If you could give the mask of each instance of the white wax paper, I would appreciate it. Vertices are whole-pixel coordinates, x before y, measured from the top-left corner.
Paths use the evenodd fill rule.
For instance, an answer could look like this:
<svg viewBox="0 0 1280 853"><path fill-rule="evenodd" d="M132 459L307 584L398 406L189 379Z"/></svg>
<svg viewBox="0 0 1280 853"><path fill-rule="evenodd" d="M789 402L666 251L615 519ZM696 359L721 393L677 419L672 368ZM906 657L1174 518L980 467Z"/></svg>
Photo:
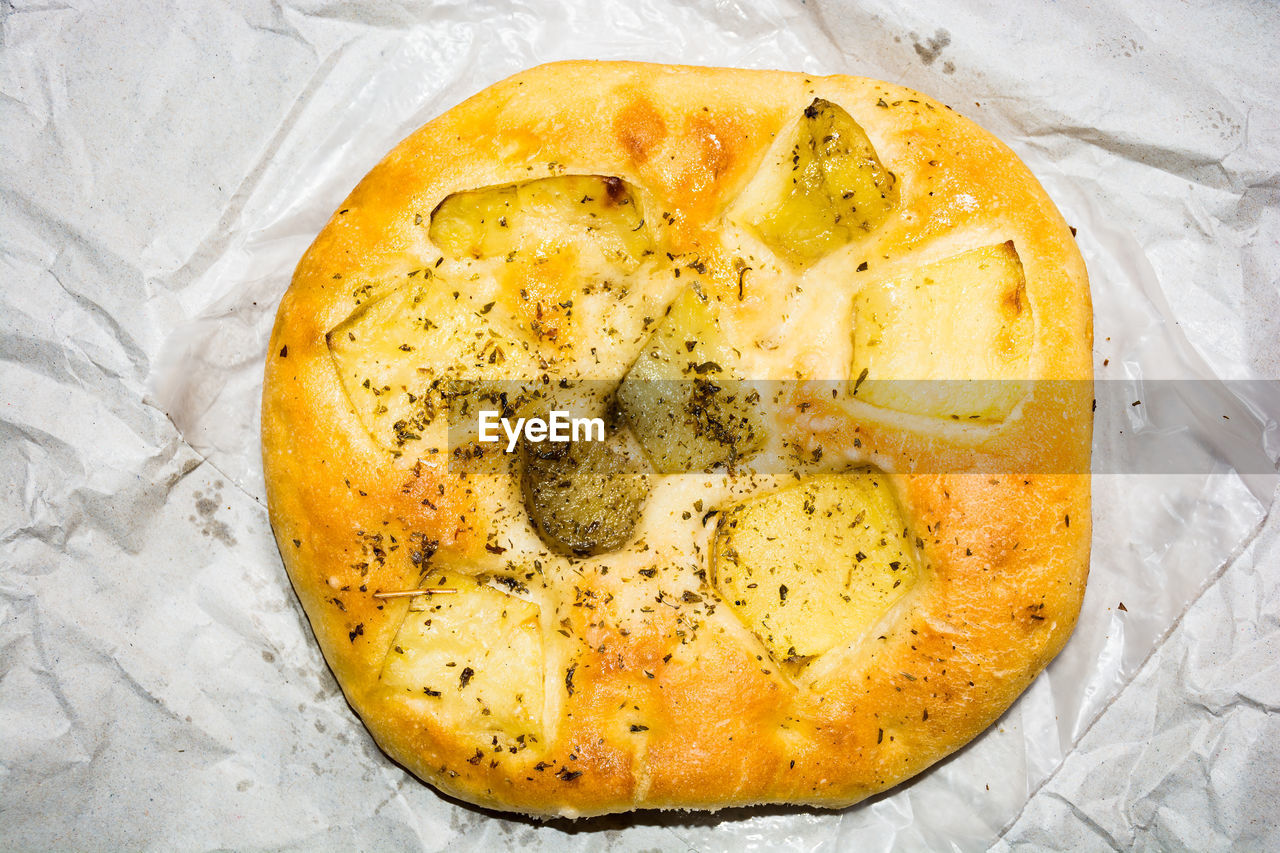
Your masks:
<svg viewBox="0 0 1280 853"><path fill-rule="evenodd" d="M766 807L710 815L645 813L550 825L488 813L443 798L382 756L341 696L289 587L266 518L257 436L261 365L276 305L302 252L353 184L410 130L487 85L533 64L564 58L619 58L870 75L930 92L1001 136L1032 167L1078 233L1092 280L1099 379L1276 378L1280 375L1280 102L1273 70L1280 11L1273 3L1179 4L1110 1L1004 5L932 0L913 2L474 2L4 3L0 9L0 615L0 847L7 849L709 849L1262 848L1279 846L1280 537L1274 475L1222 464L1211 474L1096 476L1092 575L1079 627L1065 651L988 733L914 781L841 813ZM1192 432L1207 455L1228 460L1232 443L1254 442L1276 457L1276 395L1265 391L1246 398L1262 425L1228 437L1208 411ZM1144 435L1142 413L1100 414L1100 459Z"/></svg>

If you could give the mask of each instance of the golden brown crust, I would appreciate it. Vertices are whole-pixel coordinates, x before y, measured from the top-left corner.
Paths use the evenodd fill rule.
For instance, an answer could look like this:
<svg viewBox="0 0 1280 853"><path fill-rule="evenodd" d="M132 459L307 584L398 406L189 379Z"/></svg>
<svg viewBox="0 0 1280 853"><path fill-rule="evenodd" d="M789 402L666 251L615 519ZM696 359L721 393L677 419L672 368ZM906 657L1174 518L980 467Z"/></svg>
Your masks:
<svg viewBox="0 0 1280 853"><path fill-rule="evenodd" d="M1085 270L1069 230L1035 179L1006 147L946 106L890 84L855 78L618 63L571 62L539 67L497 84L421 128L393 150L352 192L303 258L281 305L270 344L263 398L263 448L271 518L288 571L325 655L350 701L386 753L441 790L479 805L540 815L586 815L637 808L710 808L770 802L842 807L908 778L963 745L996 719L1066 642L1080 607L1088 566L1091 312ZM410 599L375 599L374 592L417 588L427 564L436 575L484 563L496 515L477 474L469 489L443 454L417 459L389 452L367 429L343 385L328 337L374 292L438 262L423 221L450 193L558 174L615 175L637 189L663 252L701 257L708 289L737 290L743 281L716 233L773 144L815 97L838 103L865 129L882 161L900 180L900 211L875 235L881 255L928 260L976 245L1015 241L1035 322L1030 378L1082 380L1028 400L997 429L973 432L967 426L832 405L827 443L887 468L927 571L874 635L828 654L797 676L770 662L759 643L694 572L706 553L647 557L665 561L653 578L592 562L574 578L529 575L546 695L535 702L543 736L535 742L482 738L422 696L388 690L383 669L412 606ZM642 587L649 600L696 590L700 603L622 611ZM568 324L555 347L577 347L602 331ZM760 324L777 307L759 296Z"/></svg>

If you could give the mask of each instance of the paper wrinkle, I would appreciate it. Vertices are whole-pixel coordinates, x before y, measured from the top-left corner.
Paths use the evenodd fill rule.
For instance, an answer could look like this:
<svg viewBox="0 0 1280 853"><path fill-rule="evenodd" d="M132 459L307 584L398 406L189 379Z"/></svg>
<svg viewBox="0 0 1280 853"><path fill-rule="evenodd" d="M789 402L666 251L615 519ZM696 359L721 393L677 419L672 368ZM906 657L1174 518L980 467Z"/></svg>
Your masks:
<svg viewBox="0 0 1280 853"><path fill-rule="evenodd" d="M1280 375L1280 115L1269 65L1280 15L1267 4L1172 11L1158 27L1144 6L1060 4L1008 14L930 2L907 9L888 3L573 2L464 4L265 3L236 8L10 8L0 60L0 263L7 280L0 297L0 704L0 847L278 848L863 849L1011 849L1280 847L1266 804L1280 801L1280 614L1275 477L1245 474L1095 477L1093 569L1079 626L1065 651L990 731L916 780L845 812L750 808L714 815L640 813L576 825L544 824L467 809L411 779L378 751L336 688L283 572L265 515L258 433L261 367L276 306L302 253L347 192L403 135L486 85L539 62L586 56L864 74L907 84L940 97L1014 145L1075 227L1092 279L1098 378L1243 378ZM1276 399L1246 395L1264 453L1280 458ZM1230 461L1232 448L1211 411L1195 428L1208 453ZM1201 46L1229 32L1234 48L1206 59ZM1118 448L1118 436L1097 435L1098 453Z"/></svg>
<svg viewBox="0 0 1280 853"><path fill-rule="evenodd" d="M1280 657L1280 602L1276 598L1280 576L1274 569L1280 556L1280 520L1273 515L1236 561L1189 610L1176 629L1063 764L1058 773L1009 830L997 849L1070 850L1088 848L1084 833L1097 832L1122 849L1271 849L1280 838L1280 827L1271 820L1274 802L1280 795L1280 716L1276 715L1280 686L1276 671Z"/></svg>

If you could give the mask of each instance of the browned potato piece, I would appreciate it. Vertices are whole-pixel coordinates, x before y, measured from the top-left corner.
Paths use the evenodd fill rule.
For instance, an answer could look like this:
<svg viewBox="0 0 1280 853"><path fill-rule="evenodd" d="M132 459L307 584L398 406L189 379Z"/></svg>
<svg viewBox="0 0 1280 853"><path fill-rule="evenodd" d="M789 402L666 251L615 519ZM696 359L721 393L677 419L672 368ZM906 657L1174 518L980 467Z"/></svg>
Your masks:
<svg viewBox="0 0 1280 853"><path fill-rule="evenodd" d="M549 549L567 556L589 556L618 549L628 541L639 519L647 491L646 479L638 467L619 447L616 437L602 441L525 442L522 484L525 503L533 525Z"/></svg>

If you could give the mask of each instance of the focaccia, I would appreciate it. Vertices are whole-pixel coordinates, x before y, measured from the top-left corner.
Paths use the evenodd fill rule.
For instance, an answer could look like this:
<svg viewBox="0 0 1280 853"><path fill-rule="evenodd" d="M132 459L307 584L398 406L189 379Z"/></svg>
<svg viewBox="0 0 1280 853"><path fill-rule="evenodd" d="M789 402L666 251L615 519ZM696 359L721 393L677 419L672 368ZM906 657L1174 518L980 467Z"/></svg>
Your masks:
<svg viewBox="0 0 1280 853"><path fill-rule="evenodd" d="M582 816L640 808L710 809L772 802L841 808L911 777L971 740L1001 714L1068 640L1084 594L1090 537L1091 313L1086 271L1069 228L1027 168L999 141L943 104L895 85L862 78L622 63L568 62L536 68L496 84L412 133L359 183L306 252L280 305L266 364L262 428L270 515L289 576L344 693L386 754L445 793L487 807L545 816Z"/></svg>

